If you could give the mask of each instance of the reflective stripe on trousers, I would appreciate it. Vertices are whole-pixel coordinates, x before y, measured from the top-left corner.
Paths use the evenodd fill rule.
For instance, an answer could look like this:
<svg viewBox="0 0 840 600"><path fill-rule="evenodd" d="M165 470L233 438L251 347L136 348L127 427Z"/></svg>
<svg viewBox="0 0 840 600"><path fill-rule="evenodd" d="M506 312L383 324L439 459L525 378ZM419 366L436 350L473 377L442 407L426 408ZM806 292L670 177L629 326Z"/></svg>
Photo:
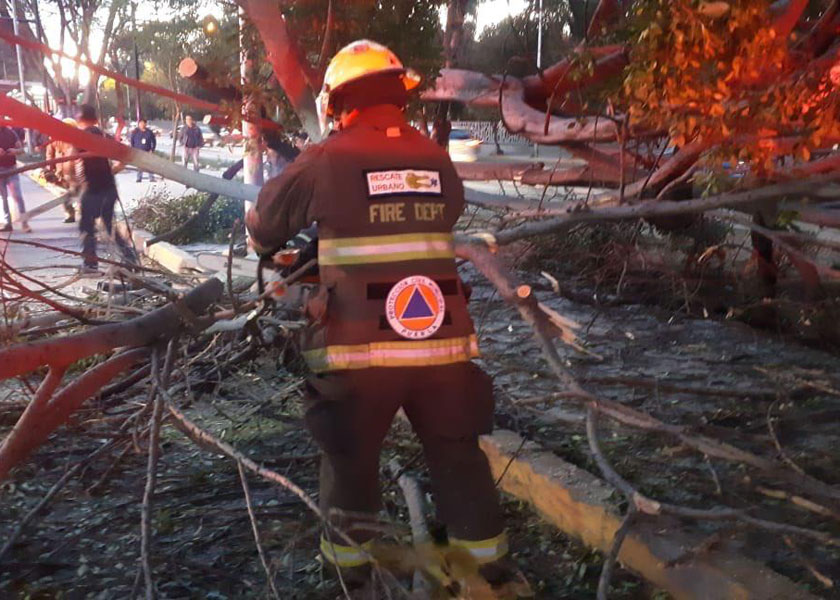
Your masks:
<svg viewBox="0 0 840 600"><path fill-rule="evenodd" d="M370 550L372 546L372 541L365 542L356 547L334 543L322 536L320 547L321 553L327 561L340 567L355 567L364 565L371 561ZM508 539L505 531L497 536L484 540L463 540L455 538L449 538L449 547L456 547L465 549L471 554L478 564L485 564L499 560L508 553Z"/></svg>
<svg viewBox="0 0 840 600"><path fill-rule="evenodd" d="M473 334L469 336L438 339L389 342L376 342L354 345L335 345L303 352L304 357L312 372L321 372L348 369L361 369L375 367L401 367L442 365L468 361L479 356L477 337Z"/></svg>
<svg viewBox="0 0 840 600"><path fill-rule="evenodd" d="M503 532L495 537L490 539L473 541L454 538L449 538L450 545L466 549L475 559L480 564L484 564L496 561L505 556L508 552L508 541L506 532Z"/></svg>
<svg viewBox="0 0 840 600"><path fill-rule="evenodd" d="M330 563L340 567L355 567L364 565L372 561L369 552L372 542L369 541L361 544L357 547L339 544L331 541L322 536L321 538L320 549L322 556Z"/></svg>
<svg viewBox="0 0 840 600"><path fill-rule="evenodd" d="M412 233L391 235L344 238L319 239L318 261L321 266L340 265L353 265L418 260L455 259L453 237L451 233Z"/></svg>

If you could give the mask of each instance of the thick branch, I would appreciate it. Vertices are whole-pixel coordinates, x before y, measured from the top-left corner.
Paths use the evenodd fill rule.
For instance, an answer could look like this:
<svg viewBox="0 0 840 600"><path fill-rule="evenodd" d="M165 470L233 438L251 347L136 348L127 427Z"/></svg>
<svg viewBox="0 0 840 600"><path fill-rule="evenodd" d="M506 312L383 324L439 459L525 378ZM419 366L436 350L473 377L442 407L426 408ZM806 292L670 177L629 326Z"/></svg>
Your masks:
<svg viewBox="0 0 840 600"><path fill-rule="evenodd" d="M722 194L701 199L682 201L650 201L630 206L609 207L592 210L585 208L542 221L528 223L492 234L498 244L502 245L533 236L557 233L579 223L628 220L682 214L698 213L723 207L740 208L752 207L765 201L782 198L786 196L807 196L836 197L840 194L840 190L825 185L840 180L840 172L804 180L772 185L746 192ZM546 211L547 216L556 213Z"/></svg>
<svg viewBox="0 0 840 600"><path fill-rule="evenodd" d="M6 478L11 469L27 458L29 454L45 442L51 433L55 430L90 397L97 393L100 389L120 373L126 370L148 355L148 349L139 349L119 354L85 373L76 379L49 401L41 401L36 397L20 418L12 431L6 436L0 449L0 482ZM49 375L41 387L51 392L57 387L58 381L50 381L53 376ZM63 373L63 369L56 369L57 373Z"/></svg>
<svg viewBox="0 0 840 600"><path fill-rule="evenodd" d="M186 169L151 153L138 150L109 139L91 134L66 124L38 110L4 96L0 96L0 113L12 116L27 128L36 129L56 139L70 143L79 148L83 148L92 154L97 154L124 163L132 164L145 171L152 172L194 188L242 200L255 200L259 190L257 186L231 182Z"/></svg>
<svg viewBox="0 0 840 600"><path fill-rule="evenodd" d="M37 41L17 36L0 28L0 38L11 44L16 44L47 56L57 55L74 62L83 65L96 74L109 77L126 85L158 95L170 98L179 103L189 105L212 112L220 112L221 108L217 104L182 94L128 77L118 72L104 68L86 58L73 56L51 48Z"/></svg>
<svg viewBox="0 0 840 600"><path fill-rule="evenodd" d="M785 38L790 35L808 4L808 0L790 0L787 5L784 12L774 21L773 26L778 37Z"/></svg>
<svg viewBox="0 0 840 600"><path fill-rule="evenodd" d="M0 380L25 374L43 365L67 366L80 359L97 354L107 352L117 347L128 347L145 346L172 336L178 329L183 310L193 314L201 313L222 295L223 283L216 279L210 279L191 291L179 302L180 306L170 304L137 318L121 323L101 326L61 338L14 345L0 350Z"/></svg>
<svg viewBox="0 0 840 600"><path fill-rule="evenodd" d="M237 0L257 29L265 47L267 59L272 66L275 76L282 87L306 131L313 140L320 140L321 134L315 107L315 92L309 83L318 79L312 71L300 49L294 41L289 30L287 22L277 3L270 0Z"/></svg>

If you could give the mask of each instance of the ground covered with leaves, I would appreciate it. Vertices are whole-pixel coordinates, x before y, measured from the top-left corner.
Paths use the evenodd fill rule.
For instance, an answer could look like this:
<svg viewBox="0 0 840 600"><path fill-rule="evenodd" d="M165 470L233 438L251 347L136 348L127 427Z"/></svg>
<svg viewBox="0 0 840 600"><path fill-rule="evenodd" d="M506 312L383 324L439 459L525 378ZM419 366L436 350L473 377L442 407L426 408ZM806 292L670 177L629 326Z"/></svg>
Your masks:
<svg viewBox="0 0 840 600"><path fill-rule="evenodd" d="M520 246L503 256L546 305L580 324L578 335L584 351L559 347L568 367L588 390L761 455L783 455L790 463L829 484L840 485L837 417L840 413L840 392L836 348L827 340L751 327L735 319L745 305L732 302L727 310L711 310L699 290L714 289L714 276L738 283L738 275L707 272L687 297L671 262L659 272L640 262L638 249L686 242L648 230L625 228L595 232L589 245L574 239L577 255L552 245ZM0 487L2 540L67 471L108 442L114 447L85 464L25 531L0 564L0 596L15 598L130 598L144 593L140 565L140 507L146 475L147 440L142 420L132 431L116 432L111 423L148 402L141 386L128 393L112 393L92 403ZM235 462L195 443L165 423L153 516L153 568L161 598L264 598L268 590ZM193 421L260 464L288 477L317 499L318 452L302 425L301 375L285 346L225 366L197 349L186 362L188 388L179 387L175 399ZM483 352L482 365L495 376L498 422L592 473L599 473L587 446L581 405L559 396L560 386L550 374L527 326L467 264L462 275L473 287L472 308ZM706 458L669 438L609 424L602 426L602 446L618 472L652 498L695 507L722 506L748 507L760 516L840 535L837 516L829 506L824 513L778 492L782 487L740 465ZM249 475L254 515L280 598L339 598L342 590L317 558L318 519L289 491ZM541 598L593 598L603 557L558 532L520 501L506 496L504 502L514 558ZM740 527L738 524L682 523L709 536L708 548L725 547L764 562L820 596L837 597L820 579L840 581L838 549ZM383 463L394 457L428 489L417 442L404 424L398 422L385 442ZM383 475L384 518L392 535L404 538L407 521L404 500L395 482ZM669 597L621 569L613 579L611 598L633 599ZM21 407L6 403L0 436L8 431ZM16 388L5 387L0 397L14 398ZM227 334L217 334L216 351Z"/></svg>

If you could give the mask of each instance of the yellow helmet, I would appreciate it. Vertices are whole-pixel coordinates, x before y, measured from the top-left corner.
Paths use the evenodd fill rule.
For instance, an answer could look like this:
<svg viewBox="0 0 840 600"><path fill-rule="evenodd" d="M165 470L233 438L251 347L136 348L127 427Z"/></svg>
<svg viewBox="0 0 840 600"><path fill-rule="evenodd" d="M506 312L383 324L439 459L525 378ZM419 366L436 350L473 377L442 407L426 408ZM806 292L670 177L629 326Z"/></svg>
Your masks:
<svg viewBox="0 0 840 600"><path fill-rule="evenodd" d="M391 73L399 76L407 91L416 88L420 82L420 76L411 69L406 69L396 55L385 46L369 40L358 40L342 48L332 59L326 70L323 85L316 102L321 130L325 133L327 126L327 118L334 115L332 100L334 93L348 83L362 79L367 76Z"/></svg>
<svg viewBox="0 0 840 600"><path fill-rule="evenodd" d="M66 118L62 119L62 123L75 127L78 127L78 123L77 123L76 119L68 117L69 118Z"/></svg>

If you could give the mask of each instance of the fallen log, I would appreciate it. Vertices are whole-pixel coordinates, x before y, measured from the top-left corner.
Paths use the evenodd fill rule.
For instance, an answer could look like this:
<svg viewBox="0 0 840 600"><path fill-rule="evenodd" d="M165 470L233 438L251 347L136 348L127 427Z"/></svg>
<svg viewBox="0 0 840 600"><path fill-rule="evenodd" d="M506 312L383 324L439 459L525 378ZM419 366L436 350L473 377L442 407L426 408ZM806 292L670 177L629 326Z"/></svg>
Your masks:
<svg viewBox="0 0 840 600"><path fill-rule="evenodd" d="M193 316L201 313L222 295L223 283L217 279L209 279L192 290L176 303L167 305L142 316L123 322L95 327L72 335L9 346L0 350L0 380L23 375L45 365L56 367L66 367L83 358L106 352L118 347L135 347L149 345L168 338L178 329L183 316Z"/></svg>

